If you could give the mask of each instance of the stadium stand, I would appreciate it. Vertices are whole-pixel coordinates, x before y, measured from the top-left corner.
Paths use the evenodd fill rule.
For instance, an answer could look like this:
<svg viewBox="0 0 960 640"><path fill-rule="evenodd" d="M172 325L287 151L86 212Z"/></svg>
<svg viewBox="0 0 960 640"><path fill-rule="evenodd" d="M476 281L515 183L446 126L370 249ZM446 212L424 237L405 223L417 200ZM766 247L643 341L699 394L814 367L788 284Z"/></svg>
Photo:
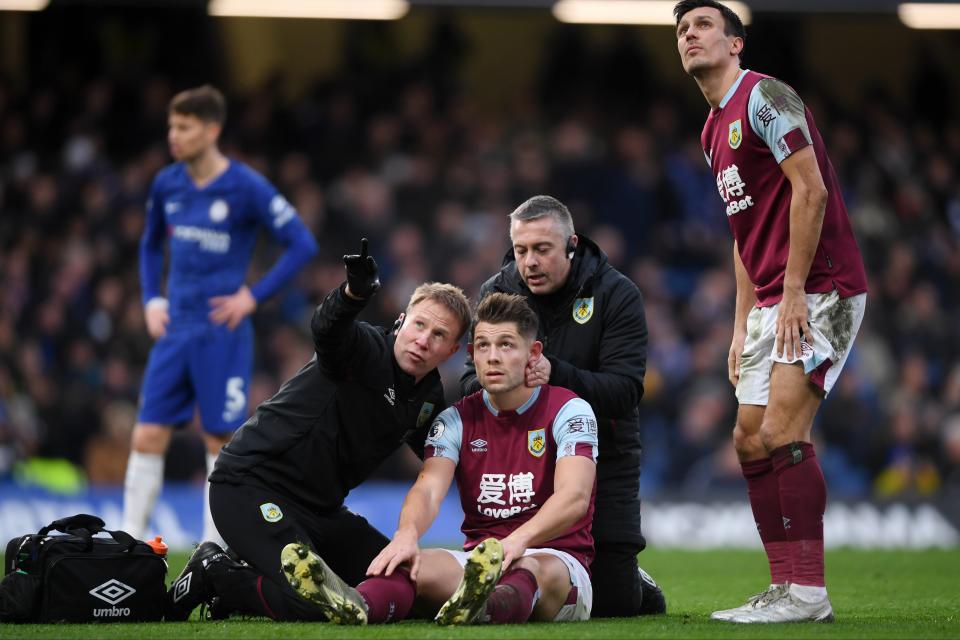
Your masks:
<svg viewBox="0 0 960 640"><path fill-rule="evenodd" d="M382 310L395 308L425 279L451 280L473 296L507 250L506 216L515 204L536 193L549 193L568 203L580 227L606 250L614 265L637 281L645 297L651 349L642 412L645 446L643 494L739 486L742 481L729 439L736 404L725 377L734 291L728 229L696 136L703 108L655 85L631 92L615 91L640 55L627 48L614 58L564 67L571 44L556 45L543 62L537 87L519 98L510 118L487 114L456 86L456 64L407 68L358 82L354 63L295 99L284 99L274 83L232 96L223 147L268 176L293 202L321 244L321 255L281 295L257 312L257 366L251 407L266 397L312 354L306 330L314 302L343 278L340 254L361 234L372 239L386 284L370 319L389 323ZM0 481L14 477L36 458L60 458L84 469L91 483L121 483L140 378L149 346L140 304L136 257L147 187L165 161L165 104L182 82L167 75L75 71L26 82L0 79ZM906 107L872 94L854 114L809 86L802 88L828 141L868 269L871 289L867 317L839 386L825 404L814 432L832 496L919 497L960 493L960 320L960 122L928 107L922 92ZM175 440L167 468L167 479L198 481L204 454L195 425ZM384 469L381 477L412 478L412 461L400 456ZM455 359L443 370L452 394L463 361ZM568 73L564 94L579 96L562 104L556 84L563 68ZM275 257L261 250L253 268L268 266Z"/></svg>

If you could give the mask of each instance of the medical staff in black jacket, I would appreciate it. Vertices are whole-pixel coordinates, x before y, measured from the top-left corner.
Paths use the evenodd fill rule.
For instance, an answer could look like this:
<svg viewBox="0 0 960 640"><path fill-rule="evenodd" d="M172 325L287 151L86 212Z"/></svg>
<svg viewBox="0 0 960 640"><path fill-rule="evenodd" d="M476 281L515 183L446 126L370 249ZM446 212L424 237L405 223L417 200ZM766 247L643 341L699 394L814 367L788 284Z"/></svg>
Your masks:
<svg viewBox="0 0 960 640"><path fill-rule="evenodd" d="M168 593L166 619L184 621L198 604L207 603L212 617L224 617L232 613L266 616L279 620L322 620L320 610L298 596L285 581L278 564L282 548L290 542L305 542L324 557L339 575L353 585L363 580L367 566L390 540L359 515L348 510L342 502L350 490L364 481L379 464L405 442L421 457L428 428L445 406L441 379L436 367L455 353L470 323L470 306L460 288L447 284L425 283L414 292L395 329L378 328L355 319L379 287L376 264L363 239L359 255L344 256L348 282L329 294L315 310L311 325L316 355L271 398L263 403L222 450L210 479L210 502L214 520L229 548L227 552L212 542L201 543Z"/></svg>
<svg viewBox="0 0 960 640"><path fill-rule="evenodd" d="M599 436L598 481L593 529L597 556L591 566L594 595L592 617L629 616L665 612L665 601L659 586L637 566L636 557L646 544L641 532L639 487L641 446L638 406L642 397L647 348L647 331L642 297L636 285L608 263L606 255L587 237L575 233L571 214L565 205L550 196L536 196L521 204L510 216L511 251L506 256L501 270L481 287L480 299L492 291L523 294L539 315L543 356L526 370L527 386L547 384L568 388L590 403L598 419ZM461 379L461 393L466 396L480 388L471 361Z"/></svg>

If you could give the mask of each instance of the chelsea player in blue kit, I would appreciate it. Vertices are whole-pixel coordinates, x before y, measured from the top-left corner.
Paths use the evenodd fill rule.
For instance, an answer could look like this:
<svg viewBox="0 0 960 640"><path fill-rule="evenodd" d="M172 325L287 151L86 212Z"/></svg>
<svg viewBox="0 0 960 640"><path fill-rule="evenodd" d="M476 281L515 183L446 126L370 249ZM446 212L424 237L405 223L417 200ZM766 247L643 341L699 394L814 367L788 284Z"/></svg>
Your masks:
<svg viewBox="0 0 960 640"><path fill-rule="evenodd" d="M147 204L147 220L140 247L140 274L147 329L156 342L152 348L142 384L138 420L134 429L124 488L123 529L142 539L162 485L164 460L174 426L189 423L198 407L204 432L208 474L221 448L246 418L248 390L253 365L253 333L250 314L287 282L317 253L317 243L293 207L266 179L246 165L223 155L217 144L226 116L226 103L220 91L207 85L179 93L170 101L168 143L175 162L160 171L153 182ZM248 288L244 280L260 228L266 229L286 250L264 278ZM210 516L207 485L205 489L203 540L221 540ZM165 242L169 247L166 298L161 290Z"/></svg>

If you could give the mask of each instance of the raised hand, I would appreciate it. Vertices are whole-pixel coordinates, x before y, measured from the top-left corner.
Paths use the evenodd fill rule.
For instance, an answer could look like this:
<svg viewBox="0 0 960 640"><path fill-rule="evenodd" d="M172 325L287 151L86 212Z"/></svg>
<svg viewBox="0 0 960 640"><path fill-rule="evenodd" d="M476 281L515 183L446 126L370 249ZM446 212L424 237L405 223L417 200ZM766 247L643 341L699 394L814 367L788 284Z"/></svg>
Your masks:
<svg viewBox="0 0 960 640"><path fill-rule="evenodd" d="M361 254L348 254L343 256L343 260L347 274L347 293L353 297L361 299L369 298L380 289L377 264L373 257L368 255L368 238L361 238Z"/></svg>

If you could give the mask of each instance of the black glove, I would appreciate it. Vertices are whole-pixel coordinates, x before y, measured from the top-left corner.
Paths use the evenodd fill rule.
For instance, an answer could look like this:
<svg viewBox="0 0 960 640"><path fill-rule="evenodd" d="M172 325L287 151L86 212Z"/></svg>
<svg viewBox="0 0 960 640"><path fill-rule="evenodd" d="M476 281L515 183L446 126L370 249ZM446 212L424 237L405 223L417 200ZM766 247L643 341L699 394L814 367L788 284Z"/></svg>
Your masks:
<svg viewBox="0 0 960 640"><path fill-rule="evenodd" d="M368 255L368 238L361 238L361 251L359 255L353 254L343 256L343 260L347 273L347 282L350 294L358 298L366 299L378 291L381 285L378 276L378 267L373 257Z"/></svg>

